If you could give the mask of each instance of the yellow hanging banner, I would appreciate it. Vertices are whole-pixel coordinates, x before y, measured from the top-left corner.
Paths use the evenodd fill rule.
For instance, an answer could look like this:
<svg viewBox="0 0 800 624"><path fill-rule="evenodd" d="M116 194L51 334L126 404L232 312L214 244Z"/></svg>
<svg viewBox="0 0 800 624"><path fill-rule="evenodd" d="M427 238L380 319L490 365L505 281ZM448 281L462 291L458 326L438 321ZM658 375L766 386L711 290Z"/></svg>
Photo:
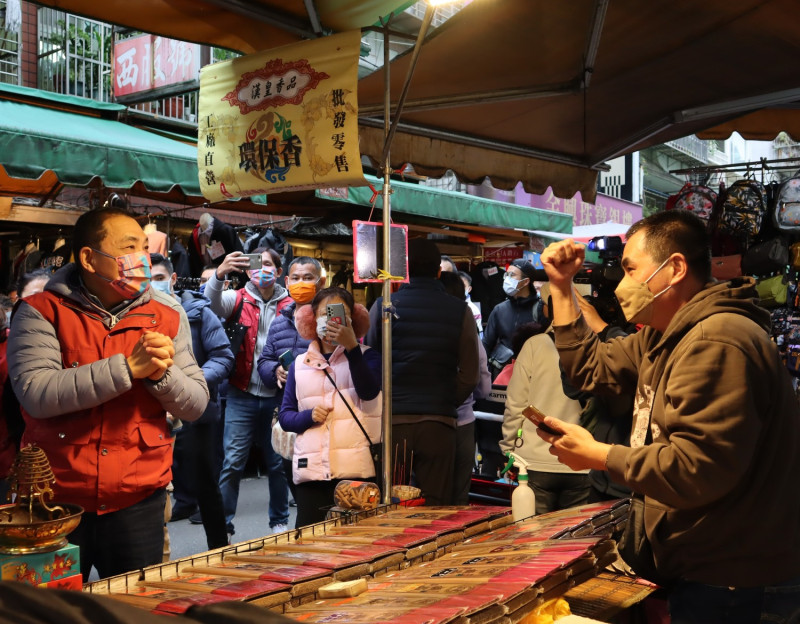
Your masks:
<svg viewBox="0 0 800 624"><path fill-rule="evenodd" d="M206 66L201 69L198 123L198 157L199 179L203 195L212 202L284 191L318 188L368 185L363 176L358 141L357 89L360 31L356 30L286 46Z"/></svg>

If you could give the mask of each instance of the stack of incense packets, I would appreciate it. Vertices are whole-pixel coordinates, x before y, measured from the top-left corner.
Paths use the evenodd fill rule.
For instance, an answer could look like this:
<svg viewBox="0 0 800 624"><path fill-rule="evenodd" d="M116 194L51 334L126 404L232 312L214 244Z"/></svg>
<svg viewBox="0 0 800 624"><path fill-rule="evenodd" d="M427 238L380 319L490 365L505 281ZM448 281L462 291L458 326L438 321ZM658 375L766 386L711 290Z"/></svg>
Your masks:
<svg viewBox="0 0 800 624"><path fill-rule="evenodd" d="M147 567L137 579L130 575L103 594L161 613L178 613L192 605L223 600L246 600L308 622L324 622L338 620L411 624L492 624L513 624L544 600L563 595L578 582L596 575L615 546L598 528L614 525L608 518L619 517L621 505L603 503L583 506L511 524L510 508L485 506L399 508L369 516L352 525L324 524L324 532L300 531L237 545L168 565ZM318 589L331 582L367 578L367 591L357 596L318 600ZM588 527L599 534L576 539L575 533L586 532Z"/></svg>
<svg viewBox="0 0 800 624"><path fill-rule="evenodd" d="M367 592L353 598L320 600L287 609L285 613L291 618L306 622L363 621L408 624L444 624L455 621L459 624L485 624L492 622L517 621L545 599L562 595L581 578L589 578L597 573L595 549L605 552L607 539L597 537L580 540L547 541L516 545L516 549L492 554L491 542L486 542L483 554L472 549L462 552L454 551L439 559L385 575L369 583Z"/></svg>

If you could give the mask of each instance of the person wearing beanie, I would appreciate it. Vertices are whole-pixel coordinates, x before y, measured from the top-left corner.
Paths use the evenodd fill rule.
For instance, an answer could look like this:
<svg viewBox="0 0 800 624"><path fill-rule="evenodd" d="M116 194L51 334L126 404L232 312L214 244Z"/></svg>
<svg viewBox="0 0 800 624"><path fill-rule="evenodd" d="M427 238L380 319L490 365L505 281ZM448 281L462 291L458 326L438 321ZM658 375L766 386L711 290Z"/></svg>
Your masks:
<svg viewBox="0 0 800 624"><path fill-rule="evenodd" d="M532 284L537 279L537 271L529 261L520 258L513 261L507 269L504 277L503 288L507 296L507 300L495 306L490 315L483 336L483 345L489 357L489 363L493 378L508 364L513 356L512 339L515 329L520 325L531 322L539 322L543 320L540 300Z"/></svg>

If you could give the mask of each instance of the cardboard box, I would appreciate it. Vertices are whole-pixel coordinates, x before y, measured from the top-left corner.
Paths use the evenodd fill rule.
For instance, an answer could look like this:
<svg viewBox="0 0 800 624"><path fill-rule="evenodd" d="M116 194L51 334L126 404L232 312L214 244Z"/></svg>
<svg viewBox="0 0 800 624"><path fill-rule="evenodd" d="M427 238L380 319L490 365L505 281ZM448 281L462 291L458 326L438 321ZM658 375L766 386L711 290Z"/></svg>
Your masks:
<svg viewBox="0 0 800 624"><path fill-rule="evenodd" d="M79 546L69 544L63 548L50 552L19 555L0 554L0 579L21 581L36 586L59 581L78 575L80 579L80 569Z"/></svg>

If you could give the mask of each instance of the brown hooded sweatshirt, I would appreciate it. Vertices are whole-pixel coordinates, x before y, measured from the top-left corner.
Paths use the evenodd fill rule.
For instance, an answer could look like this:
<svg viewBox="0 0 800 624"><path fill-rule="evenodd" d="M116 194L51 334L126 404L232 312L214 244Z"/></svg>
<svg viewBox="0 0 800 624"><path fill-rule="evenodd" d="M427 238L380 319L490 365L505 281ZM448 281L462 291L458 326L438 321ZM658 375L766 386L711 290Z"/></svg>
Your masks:
<svg viewBox="0 0 800 624"><path fill-rule="evenodd" d="M649 327L633 335L602 343L580 317L569 325L555 327L556 342L566 373L583 390L611 393L636 393L631 441L633 448L613 445L606 461L611 478L645 496L645 526L659 572L669 578L721 586L748 587L768 585L800 577L800 410L788 373L769 334L770 314L758 305L754 279L744 278L729 282L709 284L678 311L663 334ZM649 418L651 439L645 440Z"/></svg>

